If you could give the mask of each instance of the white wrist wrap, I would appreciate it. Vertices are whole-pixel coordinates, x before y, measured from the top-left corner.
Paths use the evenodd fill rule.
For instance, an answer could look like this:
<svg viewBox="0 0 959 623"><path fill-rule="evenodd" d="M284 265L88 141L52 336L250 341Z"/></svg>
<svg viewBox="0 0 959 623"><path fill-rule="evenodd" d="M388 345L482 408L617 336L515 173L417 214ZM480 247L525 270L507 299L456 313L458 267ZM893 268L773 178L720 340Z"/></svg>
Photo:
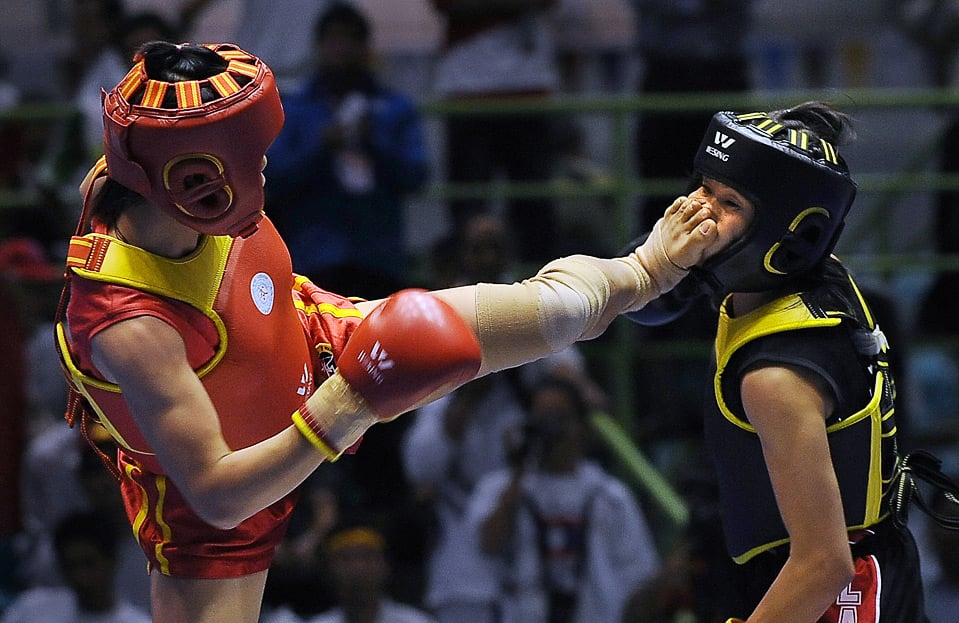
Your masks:
<svg viewBox="0 0 959 623"><path fill-rule="evenodd" d="M292 416L293 422L302 434L332 461L337 459L341 454L355 444L368 429L379 420L360 395L356 393L340 374L334 373L331 377L325 380Z"/></svg>

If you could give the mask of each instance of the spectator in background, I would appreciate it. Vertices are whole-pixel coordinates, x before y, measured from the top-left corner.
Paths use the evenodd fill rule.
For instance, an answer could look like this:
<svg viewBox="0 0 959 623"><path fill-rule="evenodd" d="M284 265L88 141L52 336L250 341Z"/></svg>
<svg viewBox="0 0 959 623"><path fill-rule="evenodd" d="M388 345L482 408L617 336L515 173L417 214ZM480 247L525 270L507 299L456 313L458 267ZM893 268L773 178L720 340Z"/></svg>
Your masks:
<svg viewBox="0 0 959 623"><path fill-rule="evenodd" d="M244 15L244 0L181 0L180 4L173 13L172 19L176 21L183 40L188 41L234 41L239 44L238 32L246 20L254 17ZM263 21L254 23L263 30ZM140 2L151 2L151 0L136 0Z"/></svg>
<svg viewBox="0 0 959 623"><path fill-rule="evenodd" d="M282 96L286 120L282 132L269 151L268 208L289 247L295 271L309 276L321 287L371 299L389 295L406 282L406 249L404 226L404 200L407 194L420 189L427 179L428 165L421 122L414 103L406 96L385 87L378 80L371 65L370 24L363 12L349 4L335 3L320 15L315 24L315 72L300 90Z"/></svg>
<svg viewBox="0 0 959 623"><path fill-rule="evenodd" d="M532 389L528 417L510 449L511 467L491 472L479 481L467 507L467 523L476 533L482 551L497 564L499 591L497 609L510 623L619 623L628 595L658 570L659 559L648 525L630 489L589 458L589 408L576 386L561 379L545 378Z"/></svg>
<svg viewBox="0 0 959 623"><path fill-rule="evenodd" d="M478 2L474 0L431 0L434 7L445 20L445 41L436 64L433 88L436 95L451 100L471 100L505 102L525 100L535 102L543 101L559 89L560 76L550 15L557 0L503 0L495 2ZM501 175L513 182L546 182L554 171L555 152L550 114L525 113L518 115L456 115L448 117L445 125L447 177L452 183L491 182ZM509 222L516 234L521 261L540 260L554 256L552 248L556 227L552 204L549 199L510 199L508 207ZM454 229L459 229L470 215L491 209L481 200L457 200L450 203L450 215Z"/></svg>
<svg viewBox="0 0 959 623"><path fill-rule="evenodd" d="M271 623L285 612L300 617L309 617L329 609L335 602L335 591L329 574L325 543L334 527L339 523L341 514L340 471L343 461L312 473L303 484L301 498L291 515L290 525L278 547L267 579L264 597L264 613L268 613Z"/></svg>
<svg viewBox="0 0 959 623"><path fill-rule="evenodd" d="M384 533L373 525L366 523L345 523L333 530L327 542L327 554L330 565L330 572L337 591L338 605L330 611L309 619L305 623L434 623L434 619L425 612L407 604L400 603L390 598L388 591L391 573Z"/></svg>
<svg viewBox="0 0 959 623"><path fill-rule="evenodd" d="M21 489L24 528L18 539L18 566L21 580L26 587L63 586L68 579L60 573L55 548L55 531L62 520L72 514L93 512L122 518L123 505L116 481L99 454L115 455L115 445L105 428L92 422L88 428L88 436L93 446L67 426L51 426L29 442L24 457ZM117 529L115 559L117 588L127 601L144 610L149 610L149 579L140 549L125 524L115 521L111 525Z"/></svg>
<svg viewBox="0 0 959 623"><path fill-rule="evenodd" d="M37 162L26 181L29 186L50 194L48 204L58 200L62 209L73 198L82 173L81 168L103 142L100 100L100 88L108 88L125 74L124 64L117 46L118 24L125 14L125 7L122 0L77 0L71 4L66 20L68 24L68 42L57 60L60 84L64 85L60 95L73 103L79 113L64 118L50 125ZM69 232L61 232L68 238Z"/></svg>
<svg viewBox="0 0 959 623"><path fill-rule="evenodd" d="M99 51L79 74L74 99L80 111L83 125L83 165L91 157L95 157L102 153L103 135L101 91L110 89L129 71L135 51L144 43L155 40L176 41L177 33L173 26L157 13L149 12L126 13L121 0L80 0L76 5L84 10L78 14L77 30L87 31L85 37L91 37L91 33L97 33L103 38L99 43ZM75 49L90 49L84 38L80 38Z"/></svg>
<svg viewBox="0 0 959 623"><path fill-rule="evenodd" d="M240 17L236 26L235 36L230 39L242 48L261 57L269 59L281 92L287 92L310 74L312 65L311 48L315 38L314 27L317 19L331 4L333 0L230 0L239 5ZM217 0L194 0L198 4L210 3Z"/></svg>
<svg viewBox="0 0 959 623"><path fill-rule="evenodd" d="M902 32L916 44L927 61L927 67L934 86L940 88L947 88L954 79L957 55L959 48L959 9L951 2L930 2L926 0L885 0L882 5L888 17L892 19Z"/></svg>
<svg viewBox="0 0 959 623"><path fill-rule="evenodd" d="M919 299L916 314L915 340L909 345L907 374L912 391L899 393L910 397L914 418L910 432L915 445L936 453L946 464L955 466L959 456L959 401L959 352L955 347L957 331L954 319L959 311L955 295L959 282L959 272L946 268L935 273L927 289ZM957 54L959 50L959 7L953 3L907 1L887 3L887 8L901 30L915 43L926 59L926 68L936 88L947 88L954 83ZM934 209L931 228L934 253L946 256L959 253L959 193L945 186L933 195ZM938 173L949 175L959 173L959 150L955 147L959 136L959 114L945 108L944 125L937 135L940 148L935 166Z"/></svg>
<svg viewBox="0 0 959 623"><path fill-rule="evenodd" d="M117 523L115 514L88 512L67 515L58 522L54 534L54 546L58 567L66 582L66 586L33 588L19 595L6 611L2 619L4 623L150 623L150 615L145 611L129 603L116 587L117 555Z"/></svg>
<svg viewBox="0 0 959 623"><path fill-rule="evenodd" d="M126 75L132 65L133 55L142 43L155 40L175 41L178 36L174 26L157 13L148 11L128 12L122 0L78 0L75 8L72 45L65 60L69 95L78 112L77 117L68 117L55 125L36 175L36 183L43 189L52 193L64 204L63 209L74 211L76 190L88 168L89 161L103 154L102 91L110 89ZM73 232L63 231L63 239Z"/></svg>
<svg viewBox="0 0 959 623"><path fill-rule="evenodd" d="M699 94L715 92L745 92L751 87L751 70L746 42L752 30L752 0L629 0L636 20L635 37L641 72L637 89L640 95ZM686 314L668 324L643 329L643 340L681 340L689 346L672 358L641 363L636 378L638 401L646 406L637 423L637 440L648 445L659 468L680 479L684 466L698 460L702 438L701 389L707 380L709 345L713 336L709 328L716 324L716 311L706 298L697 298ZM636 118L635 159L637 176L654 182L669 179L683 180L675 191L643 192L639 199L638 232L650 231L658 212L684 190L690 171L689 154L696 151L713 111L666 111L641 111Z"/></svg>
<svg viewBox="0 0 959 623"><path fill-rule="evenodd" d="M481 213L467 217L460 227L435 245L432 252L433 280L438 284L453 286L476 282L497 282L502 280L513 281L516 277L516 242L506 221L496 214Z"/></svg>
<svg viewBox="0 0 959 623"><path fill-rule="evenodd" d="M465 522L465 512L468 499L478 481L486 474L507 465L503 441L507 430L520 425L524 417L522 389L517 370L508 370L471 382L454 393L421 408L403 440L404 468L423 509L435 522L426 554L426 570L424 602L442 623L479 623L485 620L497 594L493 570L481 556L478 547Z"/></svg>
<svg viewBox="0 0 959 623"><path fill-rule="evenodd" d="M9 67L8 60L4 54L0 54L0 111L7 111L20 103L22 96L21 89L13 81L9 79ZM2 177L0 177L0 182L2 182Z"/></svg>
<svg viewBox="0 0 959 623"><path fill-rule="evenodd" d="M465 521L466 504L477 482L488 473L508 466L504 442L507 432L520 426L525 418L526 386L547 374L561 374L580 380L598 405L606 398L586 374L584 359L577 348L569 348L543 360L478 379L418 410L402 440L403 469L421 505L435 523L426 555L425 603L442 623L464 623L482 621L497 593L491 567L483 560ZM469 217L457 234L441 244L436 261L438 269L437 285L454 286L476 282L509 282L515 279L514 239L505 220L496 214L480 213Z"/></svg>
<svg viewBox="0 0 959 623"><path fill-rule="evenodd" d="M745 92L751 84L747 39L752 29L752 0L630 0L637 20L636 37L642 72L638 89L640 94L724 92ZM686 178L688 174L688 154L696 150L713 111L704 110L688 112L642 112L638 117L635 144L639 178ZM639 221L641 232L650 230L665 205L684 189L680 188L674 193L648 193L644 195Z"/></svg>

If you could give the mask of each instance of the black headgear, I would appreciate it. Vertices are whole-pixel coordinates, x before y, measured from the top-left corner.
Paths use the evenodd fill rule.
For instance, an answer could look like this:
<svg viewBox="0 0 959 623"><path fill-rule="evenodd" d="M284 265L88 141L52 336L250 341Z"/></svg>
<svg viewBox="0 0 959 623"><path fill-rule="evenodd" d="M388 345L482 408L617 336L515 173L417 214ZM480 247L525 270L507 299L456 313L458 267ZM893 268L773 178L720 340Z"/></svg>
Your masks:
<svg viewBox="0 0 959 623"><path fill-rule="evenodd" d="M728 185L749 199L755 206L754 218L744 236L694 270L709 286L721 293L775 289L787 280L811 269L831 253L838 239L857 189L845 163L830 143L814 136L805 130L788 128L761 112L744 114L721 112L714 115L694 159L694 172Z"/></svg>

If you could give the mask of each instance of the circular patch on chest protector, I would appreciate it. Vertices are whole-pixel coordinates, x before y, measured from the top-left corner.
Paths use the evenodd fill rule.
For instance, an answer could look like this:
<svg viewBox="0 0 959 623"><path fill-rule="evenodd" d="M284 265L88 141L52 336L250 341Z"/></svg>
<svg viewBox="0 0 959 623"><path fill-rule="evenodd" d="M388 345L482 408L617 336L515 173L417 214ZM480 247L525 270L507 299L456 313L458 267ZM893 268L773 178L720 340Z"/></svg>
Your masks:
<svg viewBox="0 0 959 623"><path fill-rule="evenodd" d="M274 284L270 276L261 272L254 275L251 281L251 295L254 303L258 310L264 315L269 315L272 310L275 296L275 289Z"/></svg>

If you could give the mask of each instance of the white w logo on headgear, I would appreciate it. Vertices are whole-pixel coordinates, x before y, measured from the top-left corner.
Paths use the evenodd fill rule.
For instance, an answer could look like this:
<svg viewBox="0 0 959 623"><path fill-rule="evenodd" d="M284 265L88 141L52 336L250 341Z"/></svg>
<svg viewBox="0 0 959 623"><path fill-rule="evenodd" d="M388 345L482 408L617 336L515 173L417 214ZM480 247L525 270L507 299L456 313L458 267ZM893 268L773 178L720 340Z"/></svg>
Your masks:
<svg viewBox="0 0 959 623"><path fill-rule="evenodd" d="M721 147L726 148L736 142L736 139L732 138L731 136L727 136L721 132L717 131L716 136L712 141Z"/></svg>
<svg viewBox="0 0 959 623"><path fill-rule="evenodd" d="M734 143L736 139L728 136L721 132L717 131L714 139L714 143L724 148L728 148Z"/></svg>

